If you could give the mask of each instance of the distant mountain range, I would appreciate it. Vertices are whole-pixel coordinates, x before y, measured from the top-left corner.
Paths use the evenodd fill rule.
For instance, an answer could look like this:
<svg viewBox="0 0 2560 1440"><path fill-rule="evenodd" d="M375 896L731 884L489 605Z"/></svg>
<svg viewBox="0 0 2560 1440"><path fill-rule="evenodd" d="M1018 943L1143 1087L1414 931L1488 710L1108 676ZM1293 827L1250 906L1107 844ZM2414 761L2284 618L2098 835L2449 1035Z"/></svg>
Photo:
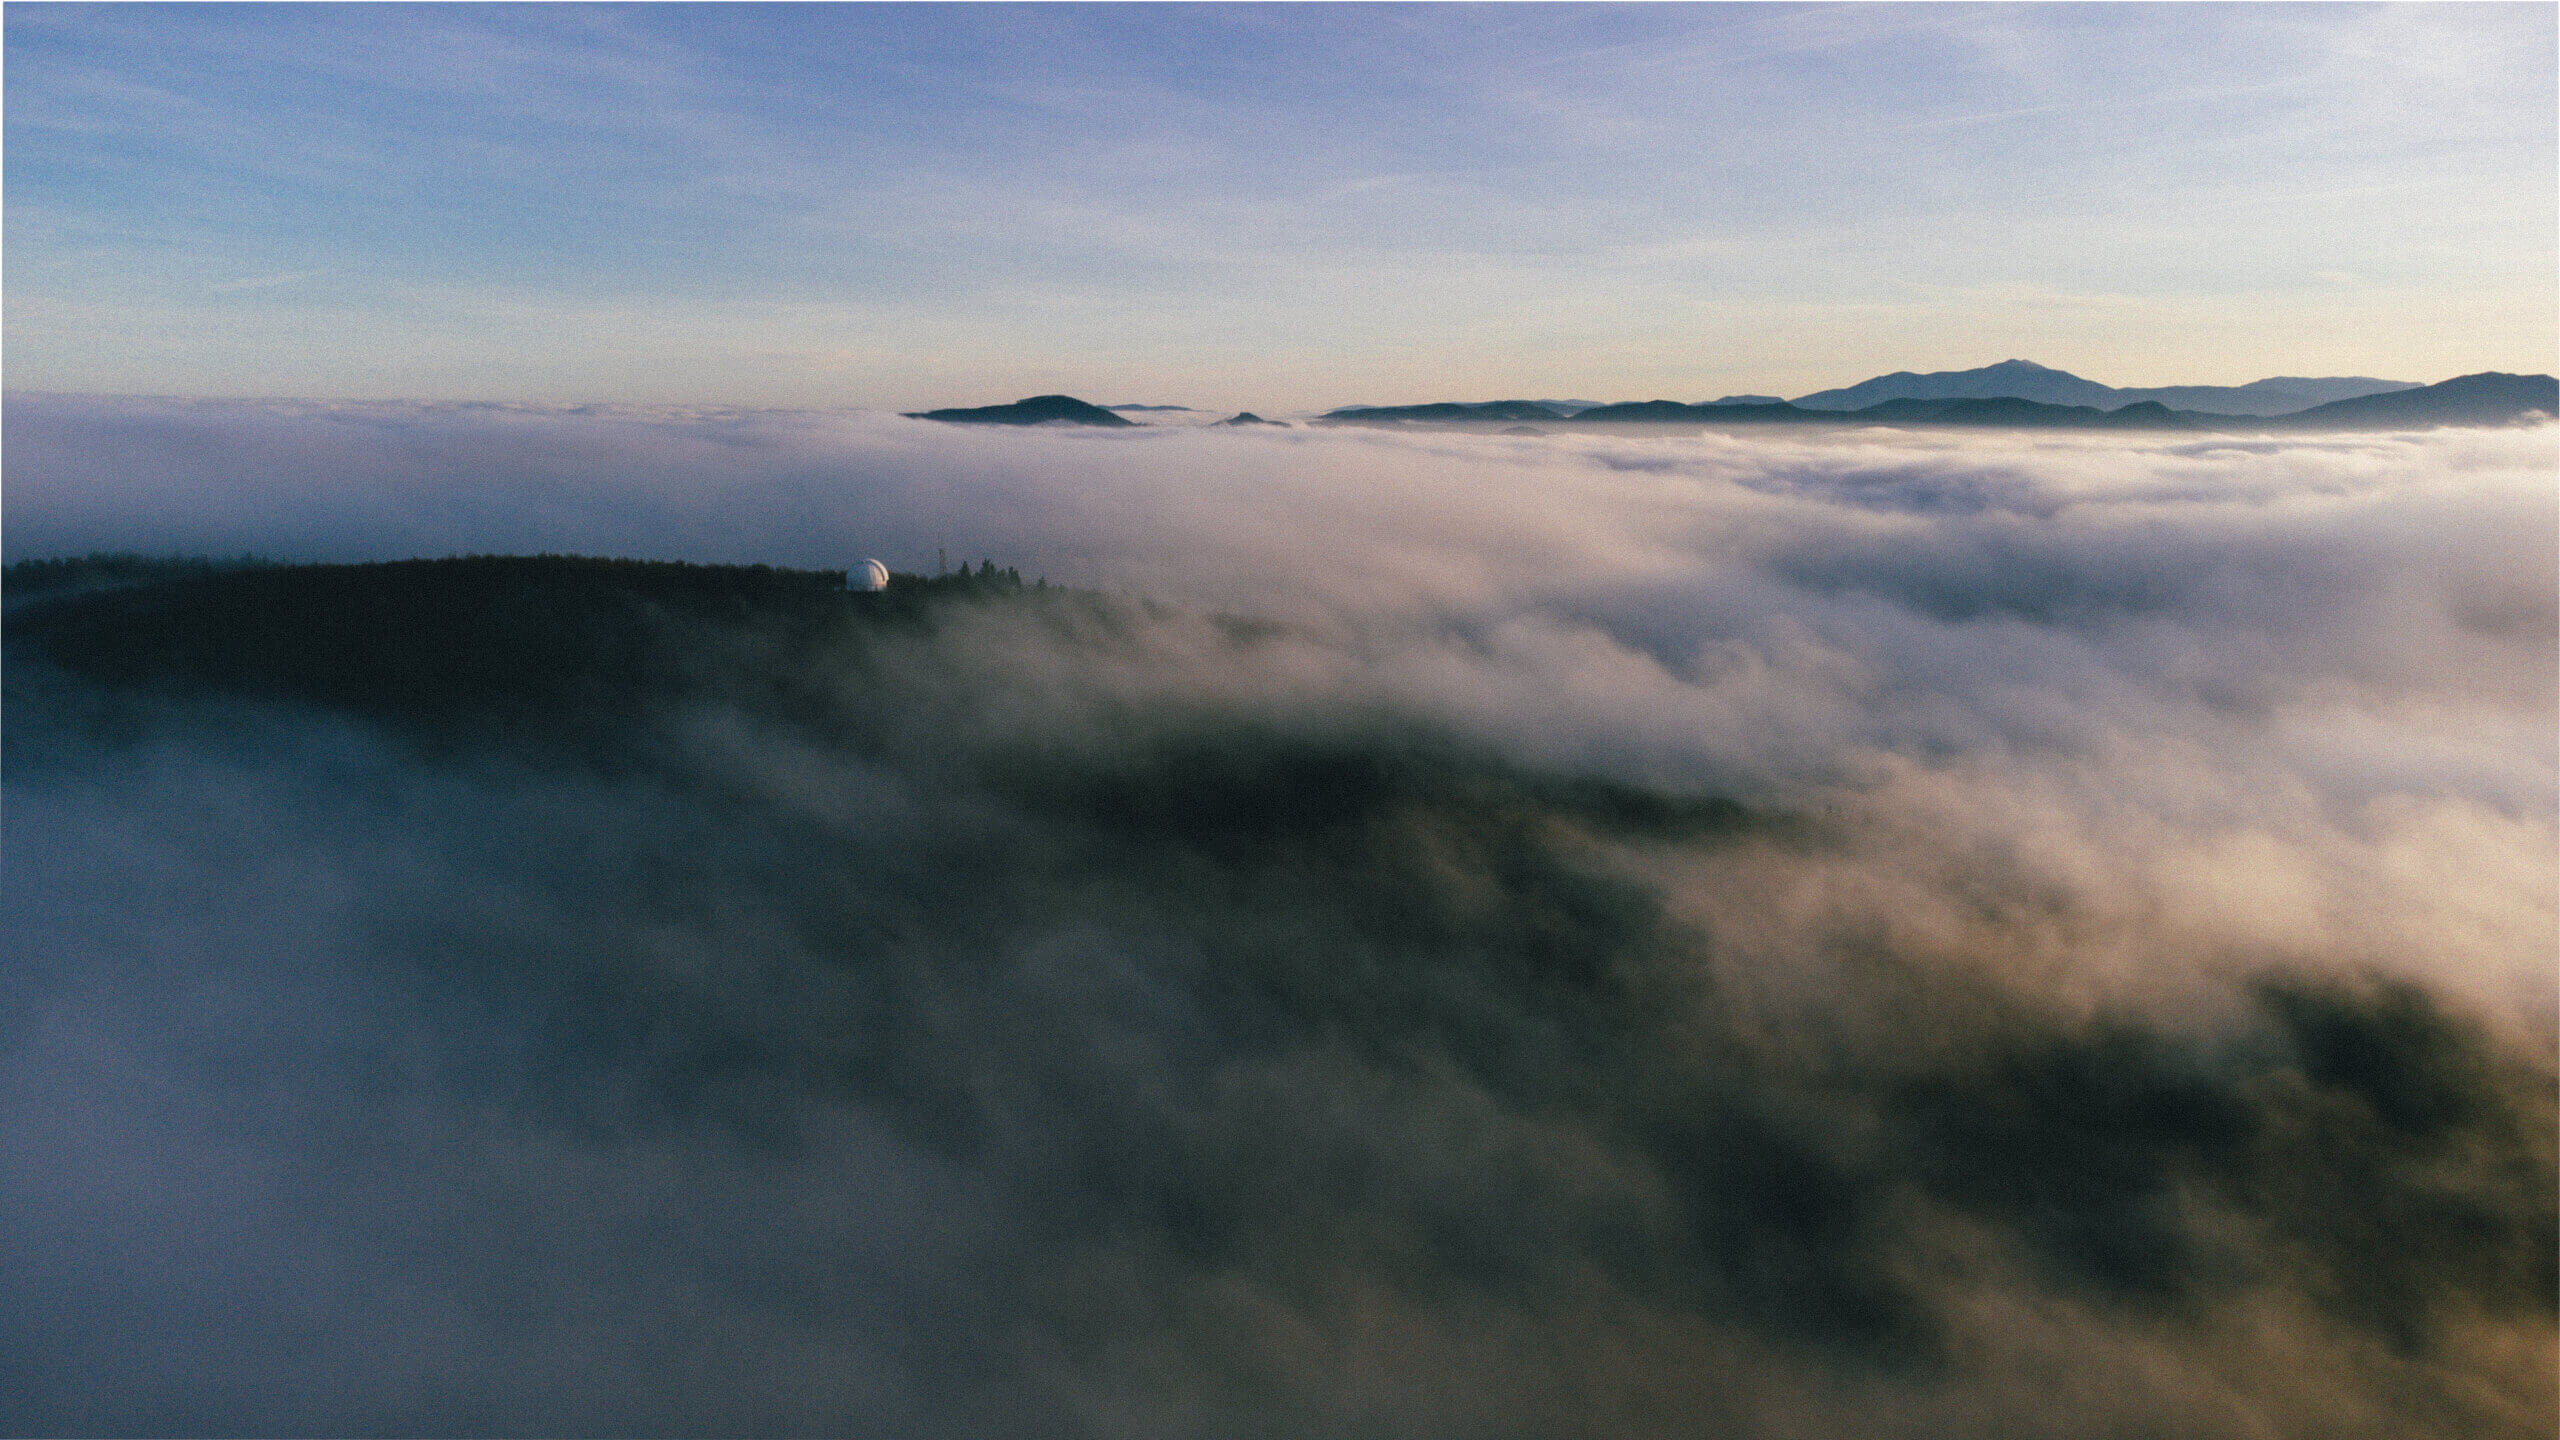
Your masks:
<svg viewBox="0 0 2560 1440"><path fill-rule="evenodd" d="M1571 427L1642 425L1852 424L2221 430L2391 428L2505 423L2531 413L2560 414L2560 379L2486 372L2426 386L2348 377L2268 379L2245 387L2164 387L2152 390L2118 390L2026 362L2006 362L1974 371L1889 376L1790 402L1739 396L1701 405L1662 400L1563 410L1530 401L1450 402L1394 407L1347 407L1321 416L1318 423L1341 425L1561 424ZM2254 393L2258 398L2333 394L2341 389L2351 393L2276 413L2178 409L2157 398L2123 399L2129 396ZM1978 391L1994 390L2005 381L2053 395L2086 395L2090 403ZM1894 389L1955 390L1967 393L1889 394ZM1863 400L1857 406L1809 403L1827 398Z"/></svg>
<svg viewBox="0 0 2560 1440"><path fill-rule="evenodd" d="M1342 407L1317 418L1318 424L1435 427L1566 425L1570 427L1641 425L1894 425L2229 430L2395 428L2506 423L2529 414L2560 414L2560 383L2551 376L2484 372L2429 385L2360 377L2276 377L2241 386L2111 387L2026 361L2012 360L1974 370L1920 374L1901 372L1789 400L1737 394L1699 405L1666 400L1610 404L1576 401L1512 400ZM1162 405L1095 406L1066 395L1045 395L1002 405L909 412L909 417L961 424L1132 426L1118 411L1189 411L1189 407ZM1271 424L1248 412L1222 424Z"/></svg>
<svg viewBox="0 0 2560 1440"><path fill-rule="evenodd" d="M2379 393L2422 388L2415 383L2360 377L2275 377L2240 386L2111 387L2025 360L2009 360L1974 370L1927 373L1897 372L1853 385L1797 397L1792 403L1802 409L1858 411L1886 401L2013 398L2055 405L2088 407L2109 411L2148 400L2172 409L2259 416L2295 413L2327 403Z"/></svg>

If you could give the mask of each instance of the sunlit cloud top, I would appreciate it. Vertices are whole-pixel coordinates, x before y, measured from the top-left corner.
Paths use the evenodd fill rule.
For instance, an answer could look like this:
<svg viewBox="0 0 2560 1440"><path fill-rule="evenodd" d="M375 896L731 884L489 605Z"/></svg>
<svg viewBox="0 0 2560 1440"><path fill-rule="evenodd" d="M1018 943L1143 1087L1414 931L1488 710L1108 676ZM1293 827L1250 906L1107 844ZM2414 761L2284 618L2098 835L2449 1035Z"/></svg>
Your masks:
<svg viewBox="0 0 2560 1440"><path fill-rule="evenodd" d="M1272 408L1521 394L1619 399L1801 392L1878 374L2029 358L2115 385L2235 383L2287 372L2433 381L2470 370L2554 368L2555 13L2548 5L2055 7L12 6L6 15L9 384L16 389L867 406L980 403L1063 389L1097 400Z"/></svg>

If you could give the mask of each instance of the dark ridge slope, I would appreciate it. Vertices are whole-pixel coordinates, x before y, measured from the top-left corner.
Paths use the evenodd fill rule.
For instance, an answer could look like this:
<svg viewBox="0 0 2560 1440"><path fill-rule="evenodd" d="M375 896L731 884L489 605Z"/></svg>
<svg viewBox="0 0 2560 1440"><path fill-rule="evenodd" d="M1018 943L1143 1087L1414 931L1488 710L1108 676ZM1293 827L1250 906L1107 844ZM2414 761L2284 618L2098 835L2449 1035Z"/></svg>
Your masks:
<svg viewBox="0 0 2560 1440"><path fill-rule="evenodd" d="M1889 401L1847 414L1844 418L1860 423L2037 428L2192 428L2194 422L2154 402L2144 402L2109 411L2089 406L2049 404L2011 397L1935 400L1910 399Z"/></svg>
<svg viewBox="0 0 2560 1440"><path fill-rule="evenodd" d="M1803 410L1784 402L1754 403L1717 402L1693 405L1663 400L1606 405L1583 410L1568 418L1573 424L1739 424L1768 423L1837 424L1840 417L1831 413Z"/></svg>
<svg viewBox="0 0 2560 1440"><path fill-rule="evenodd" d="M1370 424L1498 422L1546 422L1560 417L1564 412L1535 401L1507 400L1490 402L1444 402L1403 406L1355 406L1338 409L1318 418L1321 424Z"/></svg>
<svg viewBox="0 0 2560 1440"><path fill-rule="evenodd" d="M2552 376L2482 372L2415 389L2368 395L2322 405L2272 421L2290 428L2340 428L2353 429L2493 425L2510 423L2535 412L2547 417L2560 413L2560 380Z"/></svg>

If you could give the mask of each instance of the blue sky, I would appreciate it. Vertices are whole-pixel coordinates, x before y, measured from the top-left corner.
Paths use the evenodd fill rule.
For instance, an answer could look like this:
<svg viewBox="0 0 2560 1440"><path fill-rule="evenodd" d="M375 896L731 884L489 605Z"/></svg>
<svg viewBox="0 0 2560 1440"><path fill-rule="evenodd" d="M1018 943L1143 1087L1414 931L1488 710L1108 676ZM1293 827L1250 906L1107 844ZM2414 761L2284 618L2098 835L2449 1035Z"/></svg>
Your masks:
<svg viewBox="0 0 2560 1440"><path fill-rule="evenodd" d="M1060 389L1095 399L1263 408L1521 395L1619 399L1803 392L1880 373L2030 358L2118 385L2241 382L2277 373L2412 378L2555 367L2555 7L2548 5L1788 6L87 6L15 4L6 10L7 381L12 388L130 393L804 405L977 403Z"/></svg>

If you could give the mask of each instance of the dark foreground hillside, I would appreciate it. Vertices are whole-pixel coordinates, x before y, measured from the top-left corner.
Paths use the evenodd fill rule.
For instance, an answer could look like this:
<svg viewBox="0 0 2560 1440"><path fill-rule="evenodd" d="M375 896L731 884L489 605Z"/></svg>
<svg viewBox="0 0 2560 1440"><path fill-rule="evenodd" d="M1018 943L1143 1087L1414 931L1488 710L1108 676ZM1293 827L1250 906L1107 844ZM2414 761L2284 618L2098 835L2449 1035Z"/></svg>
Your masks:
<svg viewBox="0 0 2560 1440"><path fill-rule="evenodd" d="M1281 628L1043 588L991 570L847 596L830 573L534 557L190 572L21 604L10 614L1 1114L0 1427L12 1433L1217 1435L2531 1435L2547 1430L2555 1248L2552 1069L2439 994L2310 956L2246 955L2205 1014L2078 1001L2001 968L2002 936L2073 928L2070 900L1971 877L1959 898L1989 938L1957 951L1892 918L1803 908L1871 843L1850 826L1503 751L1390 702L1319 684L1329 651Z"/></svg>
<svg viewBox="0 0 2560 1440"><path fill-rule="evenodd" d="M824 707L814 688L821 656L857 656L867 635L928 629L950 608L1030 595L1053 606L1090 610L1099 598L1024 586L1018 574L992 565L939 578L898 574L884 592L846 592L841 572L543 555L534 557L481 556L357 565L149 561L123 556L12 567L10 643L77 676L132 694L211 694L316 704L426 732L490 730L524 738L617 734L673 705L711 701L810 716Z"/></svg>

